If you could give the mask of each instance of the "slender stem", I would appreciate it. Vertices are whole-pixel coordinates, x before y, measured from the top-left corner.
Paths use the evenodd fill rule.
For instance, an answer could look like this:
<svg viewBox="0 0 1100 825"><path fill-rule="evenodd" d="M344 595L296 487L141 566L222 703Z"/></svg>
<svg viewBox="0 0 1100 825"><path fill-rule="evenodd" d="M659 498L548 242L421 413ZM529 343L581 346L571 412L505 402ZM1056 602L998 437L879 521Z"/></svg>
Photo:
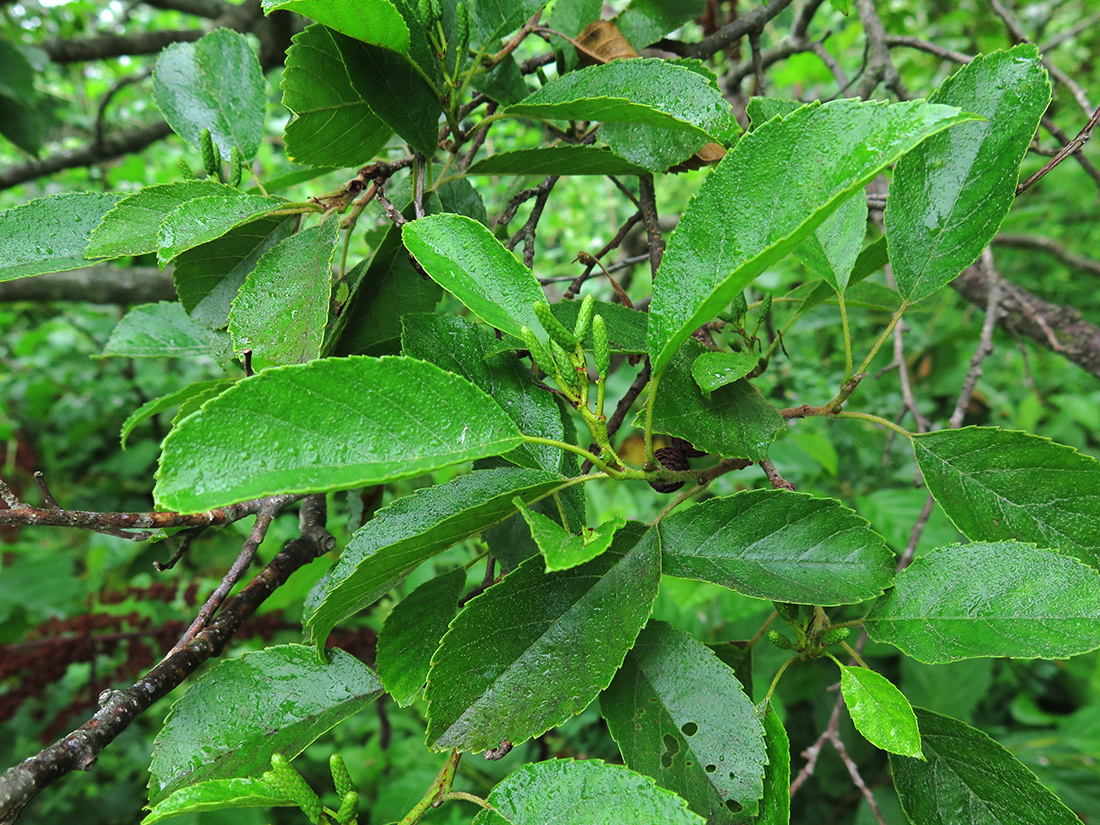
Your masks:
<svg viewBox="0 0 1100 825"><path fill-rule="evenodd" d="M861 657L846 641L842 641L841 644L846 651L862 668L870 670L869 666L865 662Z"/></svg>
<svg viewBox="0 0 1100 825"><path fill-rule="evenodd" d="M793 656L786 660L777 672L770 685L763 702L765 706L768 704L781 677L785 671L793 662L797 660L797 657Z"/></svg>
<svg viewBox="0 0 1100 825"><path fill-rule="evenodd" d="M778 616L778 611L773 610L770 615L753 637L749 640L748 645L751 649L759 641L772 625Z"/></svg>
<svg viewBox="0 0 1100 825"><path fill-rule="evenodd" d="M900 320L904 311L908 308L908 304L904 304L896 311L882 334L876 342L860 367L857 372L862 373L866 372L871 362L877 354L879 350L892 333L893 329Z"/></svg>
<svg viewBox="0 0 1100 825"><path fill-rule="evenodd" d="M866 420L889 428L911 440L913 436L911 433L898 425L888 420L872 414L857 412L842 412L833 413L833 418L845 418Z"/></svg>
<svg viewBox="0 0 1100 825"><path fill-rule="evenodd" d="M599 467L610 477L619 479L628 478L643 478L644 474L634 471L622 471L613 469L598 457L585 449L566 442L529 435L523 435L524 440L529 443L541 444L548 446L552 446L578 454L594 465Z"/></svg>
<svg viewBox="0 0 1100 825"><path fill-rule="evenodd" d="M433 805L442 800L450 793L456 770L462 754L457 750L453 750L446 762L424 796L408 813L400 822L399 825L415 825Z"/></svg>
<svg viewBox="0 0 1100 825"><path fill-rule="evenodd" d="M646 400L644 436L647 462L656 463L652 442L653 418L657 387L663 370L650 376L648 395Z"/></svg>
<svg viewBox="0 0 1100 825"><path fill-rule="evenodd" d="M853 373L853 361L851 340L849 322L843 290L838 293L838 303L842 324L842 332L845 350L845 364L844 381L847 382L851 377Z"/></svg>

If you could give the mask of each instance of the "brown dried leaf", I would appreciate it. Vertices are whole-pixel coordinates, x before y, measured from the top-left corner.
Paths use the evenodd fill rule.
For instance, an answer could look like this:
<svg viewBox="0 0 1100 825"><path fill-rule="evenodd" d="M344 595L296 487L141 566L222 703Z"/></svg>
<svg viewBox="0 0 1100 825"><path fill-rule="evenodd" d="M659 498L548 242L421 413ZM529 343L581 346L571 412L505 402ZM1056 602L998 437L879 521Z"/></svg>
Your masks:
<svg viewBox="0 0 1100 825"><path fill-rule="evenodd" d="M588 24L578 36L574 44L578 51L581 65L587 66L608 63L617 59L633 59L639 56L612 21L600 20Z"/></svg>

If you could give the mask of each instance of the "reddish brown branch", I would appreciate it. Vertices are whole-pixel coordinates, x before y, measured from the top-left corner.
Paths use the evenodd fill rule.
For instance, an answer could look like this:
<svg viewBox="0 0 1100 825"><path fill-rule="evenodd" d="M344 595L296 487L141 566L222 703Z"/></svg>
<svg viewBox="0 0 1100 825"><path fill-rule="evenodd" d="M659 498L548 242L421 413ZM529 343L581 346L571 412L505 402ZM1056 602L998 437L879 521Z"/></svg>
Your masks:
<svg viewBox="0 0 1100 825"><path fill-rule="evenodd" d="M96 763L99 753L155 702L172 691L209 658L219 655L227 642L264 601L296 571L332 548L334 541L324 528L324 495L311 497L302 507L302 534L289 542L241 592L226 604L217 617L189 643L164 660L127 690L105 692L100 698L101 707L85 724L37 754L0 775L0 824L13 822L21 810L45 788L73 770L90 770Z"/></svg>

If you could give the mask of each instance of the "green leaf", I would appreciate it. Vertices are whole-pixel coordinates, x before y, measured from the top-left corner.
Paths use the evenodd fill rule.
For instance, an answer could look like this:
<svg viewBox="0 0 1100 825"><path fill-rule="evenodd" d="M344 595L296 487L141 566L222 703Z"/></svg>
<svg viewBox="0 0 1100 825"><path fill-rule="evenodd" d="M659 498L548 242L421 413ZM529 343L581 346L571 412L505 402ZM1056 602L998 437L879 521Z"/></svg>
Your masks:
<svg viewBox="0 0 1100 825"><path fill-rule="evenodd" d="M433 314L429 315L406 315L402 345L404 354L429 362L465 378L491 396L525 434L561 441L566 437L561 414L556 401L512 352L489 355L496 340L491 330L482 325L476 325L456 316ZM563 469L563 451L557 447L524 443L506 457L520 466L545 469L560 473Z"/></svg>
<svg viewBox="0 0 1100 825"><path fill-rule="evenodd" d="M545 572L551 572L565 570L576 567L604 553L611 545L615 532L627 523L623 516L615 516L594 529L583 527L580 535L575 535L552 519L538 512L528 509L520 498L513 502L530 529L532 536L545 560Z"/></svg>
<svg viewBox="0 0 1100 825"><path fill-rule="evenodd" d="M430 157L438 147L439 118L442 112L438 97L410 58L401 53L352 39L334 32L332 36L346 67L350 84L376 115L413 148Z"/></svg>
<svg viewBox="0 0 1100 825"><path fill-rule="evenodd" d="M828 283L836 293L844 292L866 234L868 212L865 198L853 197L846 201L818 227L816 231L795 249L795 254L805 266ZM755 97L749 100L746 110L751 119L753 128L776 116L787 116L803 105L800 101Z"/></svg>
<svg viewBox="0 0 1100 825"><path fill-rule="evenodd" d="M974 117L950 107L916 102L892 104L840 99L826 104L804 106L785 118L769 120L742 138L717 166L694 197L671 238L656 281L650 310L649 349L654 375L659 375L692 332L722 309L762 271L789 253L848 198L856 194L879 172L935 132Z"/></svg>
<svg viewBox="0 0 1100 825"><path fill-rule="evenodd" d="M902 756L890 756L895 787L907 818L914 825L1060 825L1080 825L1080 819L1067 808L1011 753L984 733L954 719L917 708L916 714L922 736L922 750L926 761Z"/></svg>
<svg viewBox="0 0 1100 825"><path fill-rule="evenodd" d="M312 25L293 37L291 46L288 50L281 84L283 103L294 115L284 130L287 157L297 163L315 166L359 166L377 155L392 135L392 130L379 119L351 85L340 52L328 30L322 25ZM350 14L366 8L360 4L336 5L329 3L317 3L337 14ZM396 16L407 37L408 32L393 6L386 3Z"/></svg>
<svg viewBox="0 0 1100 825"><path fill-rule="evenodd" d="M175 816L232 808L290 806L298 804L283 795L280 791L259 778L234 778L212 780L181 788L153 806L151 812L141 821L141 825L150 825Z"/></svg>
<svg viewBox="0 0 1100 825"><path fill-rule="evenodd" d="M641 123L624 123L606 123L600 128L599 136L616 155L651 172L663 172L687 160L709 142L708 138L701 136L697 133Z"/></svg>
<svg viewBox="0 0 1100 825"><path fill-rule="evenodd" d="M294 232L299 222L297 215L288 218L266 217L238 226L216 239L182 253L176 260L172 272L174 284L180 302L194 321L212 329L223 329L227 326L232 302L261 257L273 247Z"/></svg>
<svg viewBox="0 0 1100 825"><path fill-rule="evenodd" d="M704 14L706 4L705 0L633 0L613 21L618 29L634 48L639 50L654 43L664 35Z"/></svg>
<svg viewBox="0 0 1100 825"><path fill-rule="evenodd" d="M764 779L764 793L759 805L760 811L754 825L790 825L791 796L790 792L791 776L791 759L789 738L773 704L769 703L762 714L758 705L758 713L762 718L765 735L765 743L767 763Z"/></svg>
<svg viewBox="0 0 1100 825"><path fill-rule="evenodd" d="M744 378L757 367L759 360L755 354L747 351L733 352L716 352L707 350L697 356L691 366L691 375L704 394L708 395L715 390Z"/></svg>
<svg viewBox="0 0 1100 825"><path fill-rule="evenodd" d="M157 475L156 498L163 508L193 513L275 493L309 493L348 488L411 477L452 464L507 452L523 442L514 424L490 397L467 381L424 362L402 357L371 358L353 357L271 369L241 381L180 423L166 438Z"/></svg>
<svg viewBox="0 0 1100 825"><path fill-rule="evenodd" d="M783 490L752 490L703 502L685 510L675 511L660 523L665 574L711 582L757 598L822 606L862 602L879 594L893 579L894 557L884 541L866 521L837 501Z"/></svg>
<svg viewBox="0 0 1100 825"><path fill-rule="evenodd" d="M656 533L633 521L617 533L611 549L587 564L565 571L545 574L541 558L530 559L466 605L443 640L433 660L426 693L429 703L428 745L434 749L456 748L476 752L497 746L504 738L518 744L580 713L609 683L651 612L660 581L660 549Z"/></svg>
<svg viewBox="0 0 1100 825"><path fill-rule="evenodd" d="M122 199L122 195L90 192L46 196L0 213L0 247L4 250L0 265L0 282L46 273L65 271L89 265L85 253L89 237L104 215Z"/></svg>
<svg viewBox="0 0 1100 825"><path fill-rule="evenodd" d="M520 338L523 325L537 332L543 330L531 305L547 301L534 275L480 223L470 218L452 214L438 214L405 224L401 233L404 243L427 273L445 289L453 294L483 320L506 333Z"/></svg>
<svg viewBox="0 0 1100 825"><path fill-rule="evenodd" d="M174 705L156 741L150 766L149 799L155 805L177 789L207 781L259 774L268 766L271 754L279 752L291 759L326 731L369 704L382 693L381 685L371 669L340 649L332 650L330 663L322 663L306 645L279 645L248 653L215 666Z"/></svg>
<svg viewBox="0 0 1100 825"><path fill-rule="evenodd" d="M888 752L921 759L921 739L913 709L903 694L884 676L866 668L846 666L838 663L841 671L841 689L844 700L856 729L872 744Z"/></svg>
<svg viewBox="0 0 1100 825"><path fill-rule="evenodd" d="M246 159L252 158L258 150L263 133L266 105L266 85L258 59L245 35L226 29L216 29L196 42L173 43L158 55L153 76L153 97L174 132L195 147L199 147L201 130L208 129L223 158L229 158L233 146L237 147Z"/></svg>
<svg viewBox="0 0 1100 825"><path fill-rule="evenodd" d="M458 601L466 581L465 569L456 568L421 585L399 602L387 618L378 636L376 660L378 674L388 693L403 707L412 703L422 691L428 674L431 658L459 608Z"/></svg>
<svg viewBox="0 0 1100 825"><path fill-rule="evenodd" d="M762 793L766 759L763 726L732 670L718 659L712 651L686 633L663 622L650 621L600 700L603 715L627 765L687 799L691 808L714 825L739 821L731 814L755 815Z"/></svg>
<svg viewBox="0 0 1100 825"><path fill-rule="evenodd" d="M522 101L504 110L509 115L544 119L642 123L692 133L701 139L729 142L739 131L730 107L718 89L716 82L691 68L655 58L651 59L623 60L578 70L552 80Z"/></svg>
<svg viewBox="0 0 1100 825"><path fill-rule="evenodd" d="M610 765L596 759L577 761L570 759L556 759L522 766L495 786L488 799L494 810L481 810L473 820L473 825L588 825L595 823L602 825L704 825L704 819L688 810L685 801L669 791L659 787L650 779L621 766Z"/></svg>
<svg viewBox="0 0 1100 825"><path fill-rule="evenodd" d="M260 258L232 303L229 326L235 353L249 347L253 353L253 363L257 369L275 365L302 363L319 357L329 310L332 274L330 264L339 234L339 222L335 217L316 226L300 231L277 244Z"/></svg>
<svg viewBox="0 0 1100 825"><path fill-rule="evenodd" d="M0 39L0 133L18 147L29 154L37 156L46 133L47 119L43 117L44 99L35 86L35 69L22 50L5 39Z"/></svg>
<svg viewBox="0 0 1100 825"><path fill-rule="evenodd" d="M290 11L313 19L329 28L355 39L403 53L408 52L410 36L409 30L402 16L391 0L358 0L354 3L333 3L328 0L262 0L262 6L265 16L276 10Z"/></svg>
<svg viewBox="0 0 1100 825"><path fill-rule="evenodd" d="M967 124L930 140L897 164L891 183L884 218L894 275L900 294L912 303L942 288L975 260L994 237L1013 203L1021 163L1051 99L1051 85L1034 44L1023 44L1009 50L980 55L953 75L929 98L929 102L947 104L984 116L986 121Z"/></svg>
<svg viewBox="0 0 1100 825"><path fill-rule="evenodd" d="M194 180L148 186L131 195L124 197L105 214L88 241L85 255L89 258L115 258L154 252L158 247L158 230L164 218L182 204L197 198L216 195L231 196L238 194L232 187L210 180Z"/></svg>
<svg viewBox="0 0 1100 825"><path fill-rule="evenodd" d="M396 585L413 569L442 551L515 514L512 499L518 495L528 502L562 487L568 482L558 475L543 471L509 467L475 472L399 499L380 511L354 535L324 582L307 603L305 623L310 642L322 651L329 633L339 622L370 605Z"/></svg>
<svg viewBox="0 0 1100 825"><path fill-rule="evenodd" d="M181 253L225 235L231 230L266 214L282 204L283 199L275 197L234 193L230 195L215 195L188 200L178 206L165 216L159 227L157 258L161 268Z"/></svg>
<svg viewBox="0 0 1100 825"><path fill-rule="evenodd" d="M192 383L177 391L151 400L142 405L127 418L122 427L120 438L121 446L125 449L128 436L136 426L155 415L178 406L183 402L198 395L213 391L217 394L232 384L232 380L215 380Z"/></svg>
<svg viewBox="0 0 1100 825"><path fill-rule="evenodd" d="M496 153L474 164L466 173L472 175L495 175L499 174L518 175L636 175L645 174L647 170L620 157L607 149L584 145L561 145Z"/></svg>
<svg viewBox="0 0 1100 825"><path fill-rule="evenodd" d="M211 356L220 361L228 360L230 356L228 336L201 326L188 317L178 302L161 302L134 307L116 325L104 348L103 356L144 357L180 357Z"/></svg>
<svg viewBox="0 0 1100 825"><path fill-rule="evenodd" d="M1100 647L1100 573L1055 551L1013 542L982 542L936 549L922 556L898 575L893 589L877 601L864 623L871 638L891 644L918 661L933 664L978 657L1065 658Z"/></svg>
<svg viewBox="0 0 1100 825"><path fill-rule="evenodd" d="M913 437L914 452L927 486L953 523L971 541L995 541L1012 539L1058 549L1094 567L1100 567L1100 463L1066 446L1030 434L990 427L970 427L957 430L944 430Z"/></svg>
<svg viewBox="0 0 1100 825"><path fill-rule="evenodd" d="M775 436L785 425L777 409L765 400L749 381L742 379L705 394L693 378L691 365L706 350L698 341L689 341L682 347L659 384L653 415L653 430L686 439L702 451L725 456L742 456L757 461L766 457L769 447Z"/></svg>

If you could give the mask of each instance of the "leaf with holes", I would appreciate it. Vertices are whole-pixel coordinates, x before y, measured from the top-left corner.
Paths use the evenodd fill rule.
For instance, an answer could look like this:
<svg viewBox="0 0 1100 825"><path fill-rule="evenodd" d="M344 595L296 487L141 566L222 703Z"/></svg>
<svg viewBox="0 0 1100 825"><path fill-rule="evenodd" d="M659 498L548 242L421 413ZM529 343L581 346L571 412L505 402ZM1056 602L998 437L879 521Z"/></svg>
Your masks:
<svg viewBox="0 0 1100 825"><path fill-rule="evenodd" d="M686 633L663 622L650 621L600 700L603 715L627 765L687 799L691 809L715 825L739 821L732 814L755 815L762 794L766 759L763 726L732 670L703 645Z"/></svg>

